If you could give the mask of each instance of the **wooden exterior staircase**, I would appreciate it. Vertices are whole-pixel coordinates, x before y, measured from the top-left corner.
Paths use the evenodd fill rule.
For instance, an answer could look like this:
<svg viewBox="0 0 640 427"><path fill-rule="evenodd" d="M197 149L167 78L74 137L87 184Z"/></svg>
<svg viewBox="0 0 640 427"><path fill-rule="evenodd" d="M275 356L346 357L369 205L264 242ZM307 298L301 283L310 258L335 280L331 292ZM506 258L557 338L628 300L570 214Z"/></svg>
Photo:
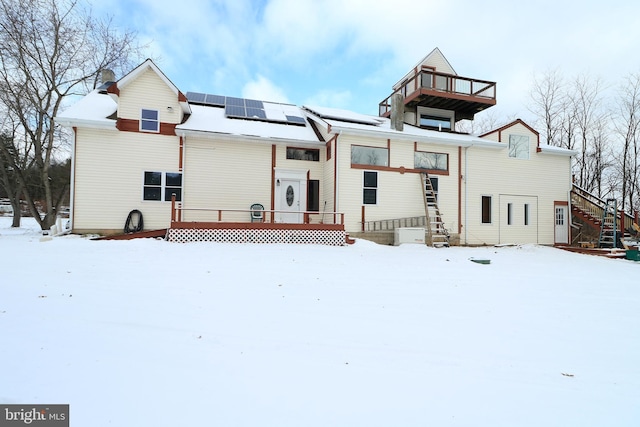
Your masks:
<svg viewBox="0 0 640 427"><path fill-rule="evenodd" d="M618 245L618 237L623 236L625 232L633 229L634 219L631 215L618 210L614 199L602 199L574 184L571 193L571 211L576 223L580 223L585 225L591 230L581 230L572 237L572 245L578 244L581 237L588 236L595 236L591 239L598 247L605 248L616 248Z"/></svg>
<svg viewBox="0 0 640 427"><path fill-rule="evenodd" d="M449 246L449 239L450 237L442 219L442 216L437 203L437 198L428 173L424 172L420 174L422 193L424 197L424 201L426 218L427 240L427 245L435 247L445 247Z"/></svg>

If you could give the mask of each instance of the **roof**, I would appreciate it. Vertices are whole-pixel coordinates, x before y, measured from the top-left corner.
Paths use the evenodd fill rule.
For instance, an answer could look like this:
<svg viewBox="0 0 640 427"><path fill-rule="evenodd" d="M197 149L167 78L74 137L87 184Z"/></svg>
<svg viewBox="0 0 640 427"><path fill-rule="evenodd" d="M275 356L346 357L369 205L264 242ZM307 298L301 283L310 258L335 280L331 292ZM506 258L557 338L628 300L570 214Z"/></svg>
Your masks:
<svg viewBox="0 0 640 427"><path fill-rule="evenodd" d="M64 126L77 126L82 125L90 127L107 128L115 129L116 123L116 119L109 119L117 110L117 104L111 97L95 89L55 117L56 122Z"/></svg>
<svg viewBox="0 0 640 427"><path fill-rule="evenodd" d="M221 134L261 139L292 140L297 142L320 143L319 139L308 122L303 125L297 125L281 122L247 119L230 118L226 117L224 108L199 105L191 105L192 113L185 123L176 126L176 133L186 135L195 133L203 136ZM277 112L277 106L281 107L281 113L293 113L299 116L304 116L298 107L285 104L265 103L265 107Z"/></svg>

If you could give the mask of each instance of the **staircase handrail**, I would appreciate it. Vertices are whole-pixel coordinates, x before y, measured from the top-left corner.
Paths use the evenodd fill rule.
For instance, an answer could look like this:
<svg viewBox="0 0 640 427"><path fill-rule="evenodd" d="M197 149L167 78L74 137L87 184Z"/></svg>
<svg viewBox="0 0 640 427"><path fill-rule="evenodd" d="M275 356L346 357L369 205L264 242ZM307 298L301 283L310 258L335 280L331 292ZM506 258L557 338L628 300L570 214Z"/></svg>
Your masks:
<svg viewBox="0 0 640 427"><path fill-rule="evenodd" d="M599 197L574 183L571 192L577 195L587 202L596 207L599 212L598 218L600 217L606 206L606 200ZM632 215L624 211L618 210L616 216L621 230L625 230L631 226L635 219Z"/></svg>

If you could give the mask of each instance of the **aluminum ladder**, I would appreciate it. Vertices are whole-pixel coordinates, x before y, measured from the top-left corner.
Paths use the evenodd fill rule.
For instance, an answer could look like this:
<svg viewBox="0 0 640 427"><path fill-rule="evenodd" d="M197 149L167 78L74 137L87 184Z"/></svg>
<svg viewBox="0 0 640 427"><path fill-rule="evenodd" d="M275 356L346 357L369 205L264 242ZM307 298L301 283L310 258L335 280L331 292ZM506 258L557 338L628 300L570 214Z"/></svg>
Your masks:
<svg viewBox="0 0 640 427"><path fill-rule="evenodd" d="M427 233L427 244L434 247L449 247L449 234L442 219L442 216L437 203L437 199L430 177L426 172L421 172L421 185L425 209Z"/></svg>
<svg viewBox="0 0 640 427"><path fill-rule="evenodd" d="M601 227L598 242L598 248L616 248L618 235L617 226L617 206L616 199L610 198L606 200L606 203L602 214Z"/></svg>

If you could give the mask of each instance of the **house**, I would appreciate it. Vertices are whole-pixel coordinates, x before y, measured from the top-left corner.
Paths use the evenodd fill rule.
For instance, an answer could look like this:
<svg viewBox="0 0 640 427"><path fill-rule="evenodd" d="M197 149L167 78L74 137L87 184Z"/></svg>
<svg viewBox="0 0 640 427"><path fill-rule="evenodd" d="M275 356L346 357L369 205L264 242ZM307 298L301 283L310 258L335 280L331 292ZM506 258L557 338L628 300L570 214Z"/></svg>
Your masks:
<svg viewBox="0 0 640 427"><path fill-rule="evenodd" d="M517 243L561 244L569 242L569 201L572 151L540 144L538 133L520 119L479 137L455 132L455 123L496 104L496 83L459 76L437 47L391 88L393 93L379 104L379 117L331 108L293 105L201 93L181 92L150 59L119 80L105 83L56 118L57 122L74 130L71 196L72 231L79 233L121 234L128 213L137 209L144 215L144 229L164 229L179 223L183 229L205 223L208 230L234 229L340 230L354 237L391 236L397 227L425 227L429 243L471 245ZM260 205L259 221L252 223L251 206Z"/></svg>

